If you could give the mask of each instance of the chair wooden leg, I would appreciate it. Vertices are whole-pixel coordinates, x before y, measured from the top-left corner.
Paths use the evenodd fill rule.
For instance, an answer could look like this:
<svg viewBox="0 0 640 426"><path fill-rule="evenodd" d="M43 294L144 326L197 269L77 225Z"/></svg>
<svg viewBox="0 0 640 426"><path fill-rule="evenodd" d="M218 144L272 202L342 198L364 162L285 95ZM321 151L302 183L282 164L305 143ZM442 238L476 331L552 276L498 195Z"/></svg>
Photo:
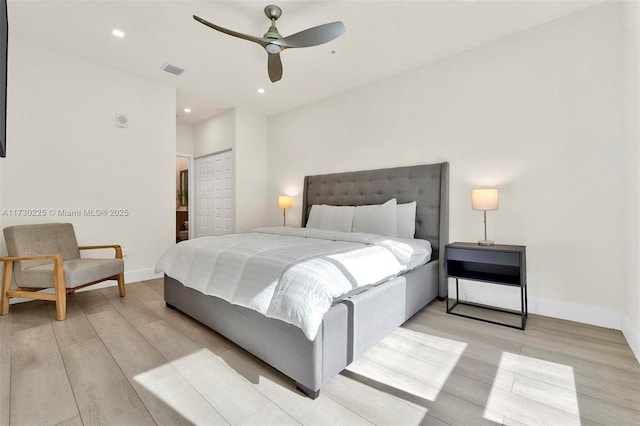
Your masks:
<svg viewBox="0 0 640 426"><path fill-rule="evenodd" d="M119 293L121 297L124 297L126 295L125 282L124 277L124 273L118 275L118 283Z"/></svg>
<svg viewBox="0 0 640 426"><path fill-rule="evenodd" d="M10 289L12 281L12 277L13 261L5 261L3 267L3 276L1 294L1 300L0 315L7 315L9 312L9 301L10 297L7 293Z"/></svg>
<svg viewBox="0 0 640 426"><path fill-rule="evenodd" d="M56 291L56 317L58 321L62 321L65 320L66 316L66 293L64 292L61 293Z"/></svg>
<svg viewBox="0 0 640 426"><path fill-rule="evenodd" d="M54 266L54 286L56 301L56 316L58 321L63 321L66 316L66 282L64 276L64 272L62 262L62 258L56 260Z"/></svg>

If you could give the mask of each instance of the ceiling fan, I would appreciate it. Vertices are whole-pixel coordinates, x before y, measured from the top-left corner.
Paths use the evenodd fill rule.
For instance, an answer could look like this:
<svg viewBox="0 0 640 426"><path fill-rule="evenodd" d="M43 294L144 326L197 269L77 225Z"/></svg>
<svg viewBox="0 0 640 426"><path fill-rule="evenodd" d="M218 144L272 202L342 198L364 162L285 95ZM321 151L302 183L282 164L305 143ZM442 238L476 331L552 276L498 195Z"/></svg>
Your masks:
<svg viewBox="0 0 640 426"><path fill-rule="evenodd" d="M278 31L275 25L276 20L282 15L282 11L280 7L273 5L267 5L264 10L265 15L271 20L271 25L262 38L241 33L218 26L203 19L195 15L192 17L197 21L209 27L226 34L236 37L254 42L263 47L268 52L268 73L271 81L276 82L281 79L283 72L282 63L280 57L280 52L288 48L298 48L316 46L333 40L343 34L347 30L342 22L338 21L321 25L304 30L284 38Z"/></svg>

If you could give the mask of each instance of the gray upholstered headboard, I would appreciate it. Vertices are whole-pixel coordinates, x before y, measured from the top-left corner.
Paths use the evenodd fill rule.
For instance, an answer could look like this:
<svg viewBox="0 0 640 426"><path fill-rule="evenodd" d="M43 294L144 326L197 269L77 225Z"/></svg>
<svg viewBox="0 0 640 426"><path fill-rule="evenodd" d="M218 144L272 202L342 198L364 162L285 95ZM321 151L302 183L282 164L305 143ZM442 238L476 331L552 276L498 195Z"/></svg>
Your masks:
<svg viewBox="0 0 640 426"><path fill-rule="evenodd" d="M416 219L416 238L429 240L433 250L432 259L442 260L440 256L444 254L444 246L448 243L449 209L449 163L443 163L351 172L337 173L305 177L302 212L302 227L306 225L311 207L315 204L342 205L360 205L381 204L395 197L399 203L417 202ZM440 262L439 296L444 298L446 281L444 269L444 262Z"/></svg>

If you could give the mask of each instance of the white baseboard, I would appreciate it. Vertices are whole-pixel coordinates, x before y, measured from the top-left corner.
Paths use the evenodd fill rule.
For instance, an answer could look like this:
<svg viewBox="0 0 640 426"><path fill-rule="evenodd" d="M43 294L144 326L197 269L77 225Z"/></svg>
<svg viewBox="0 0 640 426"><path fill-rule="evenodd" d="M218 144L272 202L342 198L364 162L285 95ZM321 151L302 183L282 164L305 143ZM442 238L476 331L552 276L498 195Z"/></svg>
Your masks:
<svg viewBox="0 0 640 426"><path fill-rule="evenodd" d="M573 321L612 329L621 330L621 314L618 310L574 303L570 302L528 296L528 312L534 314ZM460 300L517 310L520 310L520 291L518 287L510 288L504 291L488 290L479 290L467 285L460 281ZM455 285L450 284L449 297L455 297Z"/></svg>
<svg viewBox="0 0 640 426"><path fill-rule="evenodd" d="M125 272L125 284L159 278L164 274L155 274L152 268ZM117 281L113 280L106 281L78 290L78 292L93 290L115 286L117 286ZM12 304L26 302L33 300L34 299L16 298L12 298L9 303ZM47 289L42 291L42 293L48 293L53 294L53 289Z"/></svg>
<svg viewBox="0 0 640 426"><path fill-rule="evenodd" d="M640 330L638 330L637 325L635 325L630 321L626 315L622 314L621 317L621 330L636 358L640 363Z"/></svg>
<svg viewBox="0 0 640 426"><path fill-rule="evenodd" d="M148 280L164 277L162 273L155 274L153 268L147 268L147 269L125 272L125 282L130 283Z"/></svg>
<svg viewBox="0 0 640 426"><path fill-rule="evenodd" d="M528 309L529 313L583 323L612 329L621 330L636 358L640 363L640 331L626 316L617 310L556 300L532 297L528 297ZM462 300L516 310L520 310L520 293L518 287L509 292L499 291L480 291L476 289L466 287L462 282L460 288L460 299ZM450 297L455 297L455 286L450 286L449 291Z"/></svg>

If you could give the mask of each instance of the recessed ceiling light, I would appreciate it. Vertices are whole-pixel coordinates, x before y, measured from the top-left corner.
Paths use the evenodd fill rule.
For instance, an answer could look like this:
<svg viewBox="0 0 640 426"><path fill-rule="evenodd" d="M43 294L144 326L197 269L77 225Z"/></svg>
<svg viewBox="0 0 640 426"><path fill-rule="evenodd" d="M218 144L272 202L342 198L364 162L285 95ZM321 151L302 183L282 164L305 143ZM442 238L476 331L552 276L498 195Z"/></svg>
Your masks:
<svg viewBox="0 0 640 426"><path fill-rule="evenodd" d="M258 90L257 88L257 93L262 94L266 93L265 92L265 89L261 88L259 88Z"/></svg>
<svg viewBox="0 0 640 426"><path fill-rule="evenodd" d="M122 31L118 29L113 29L111 34L119 38L123 38L125 35L126 34Z"/></svg>
<svg viewBox="0 0 640 426"><path fill-rule="evenodd" d="M184 112L186 113L190 113L191 112L191 108L184 108Z"/></svg>

